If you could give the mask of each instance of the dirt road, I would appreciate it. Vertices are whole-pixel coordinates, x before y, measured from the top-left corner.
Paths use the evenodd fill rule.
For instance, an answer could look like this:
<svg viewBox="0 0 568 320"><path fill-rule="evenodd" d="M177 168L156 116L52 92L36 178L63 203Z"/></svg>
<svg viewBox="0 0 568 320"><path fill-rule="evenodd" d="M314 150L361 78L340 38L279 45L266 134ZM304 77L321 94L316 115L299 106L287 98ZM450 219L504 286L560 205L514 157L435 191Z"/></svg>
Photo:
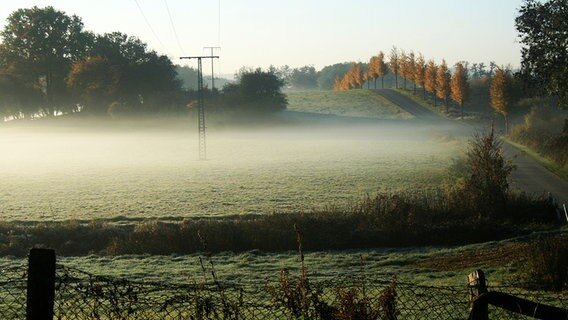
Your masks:
<svg viewBox="0 0 568 320"><path fill-rule="evenodd" d="M541 195L551 193L560 205L565 204L568 206L568 183L549 171L533 159L511 145L504 142L503 147L504 153L516 166L516 170L512 173L511 180L513 188L521 190L531 194ZM393 90L387 89L377 90L377 93L381 95L413 115L420 120L432 122L450 122L446 119L423 107L406 97ZM458 126L469 126L455 121L456 131L464 131ZM472 133L477 128L471 127Z"/></svg>

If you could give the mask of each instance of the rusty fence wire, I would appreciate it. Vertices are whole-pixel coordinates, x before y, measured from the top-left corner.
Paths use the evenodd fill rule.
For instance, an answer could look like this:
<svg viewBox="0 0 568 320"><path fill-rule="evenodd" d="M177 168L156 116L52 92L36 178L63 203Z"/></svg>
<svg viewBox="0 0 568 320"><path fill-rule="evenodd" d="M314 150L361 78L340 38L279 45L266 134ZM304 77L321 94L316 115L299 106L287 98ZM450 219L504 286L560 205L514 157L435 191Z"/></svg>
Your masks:
<svg viewBox="0 0 568 320"><path fill-rule="evenodd" d="M222 283L212 280L208 283L177 284L135 281L119 278L96 275L63 265L57 265L55 289L54 319L263 319L466 319L469 315L469 290L467 286L422 286L390 279L376 280L348 277L320 280L316 278L302 279L286 275L265 281L245 279L237 283ZM25 319L26 311L27 264L0 269L0 319ZM568 293L549 293L516 283L512 285L488 286L489 290L503 292L534 301L568 309ZM490 306L490 319L529 319Z"/></svg>

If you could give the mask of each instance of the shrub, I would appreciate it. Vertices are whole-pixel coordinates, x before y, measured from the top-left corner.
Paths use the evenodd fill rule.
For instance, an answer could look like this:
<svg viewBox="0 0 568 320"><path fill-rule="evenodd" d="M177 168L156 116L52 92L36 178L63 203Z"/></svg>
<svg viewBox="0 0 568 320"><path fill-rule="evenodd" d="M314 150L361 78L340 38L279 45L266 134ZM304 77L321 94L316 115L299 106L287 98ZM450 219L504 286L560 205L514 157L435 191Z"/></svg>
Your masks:
<svg viewBox="0 0 568 320"><path fill-rule="evenodd" d="M539 287L542 286L547 290L559 291L568 289L568 235L551 238L542 239L531 245L528 253L528 257L526 265L526 276L528 281L535 282Z"/></svg>
<svg viewBox="0 0 568 320"><path fill-rule="evenodd" d="M509 137L516 142L523 144L549 158L561 167L568 168L568 120L565 115L549 106L535 106L524 116L524 122L512 128Z"/></svg>
<svg viewBox="0 0 568 320"><path fill-rule="evenodd" d="M467 211L476 215L476 219L497 219L502 218L506 211L509 189L509 177L514 168L513 164L503 156L501 143L495 135L493 128L489 133L481 134L476 134L470 142L470 146L465 158L463 161L456 164L456 169L461 171L461 176L454 187L449 188L448 200L451 207L458 206Z"/></svg>

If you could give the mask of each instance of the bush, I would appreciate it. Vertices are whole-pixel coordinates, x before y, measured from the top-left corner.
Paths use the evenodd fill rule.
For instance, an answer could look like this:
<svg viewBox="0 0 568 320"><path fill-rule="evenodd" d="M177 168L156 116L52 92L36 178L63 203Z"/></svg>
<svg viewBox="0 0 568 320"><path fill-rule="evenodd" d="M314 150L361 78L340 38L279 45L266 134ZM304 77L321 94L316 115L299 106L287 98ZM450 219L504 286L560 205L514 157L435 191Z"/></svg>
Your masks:
<svg viewBox="0 0 568 320"><path fill-rule="evenodd" d="M511 139L528 147L538 152L554 161L558 165L564 168L568 168L568 119L559 111L554 110L551 106L534 106L524 118L524 122L518 125L513 127L509 135Z"/></svg>
<svg viewBox="0 0 568 320"><path fill-rule="evenodd" d="M471 213L475 214L477 219L488 219L493 220L503 218L507 210L507 202L509 194L509 177L514 168L511 162L503 157L501 143L494 134L493 128L489 133L481 134L476 134L470 142L470 146L467 152L465 159L455 164L455 170L459 172L460 177L454 187L449 187L449 201L451 207L459 206Z"/></svg>
<svg viewBox="0 0 568 320"><path fill-rule="evenodd" d="M528 254L528 259L526 265L526 276L528 281L533 282L540 287L542 286L546 289L556 291L560 291L568 289L568 236L564 235L558 237L543 239L531 245Z"/></svg>

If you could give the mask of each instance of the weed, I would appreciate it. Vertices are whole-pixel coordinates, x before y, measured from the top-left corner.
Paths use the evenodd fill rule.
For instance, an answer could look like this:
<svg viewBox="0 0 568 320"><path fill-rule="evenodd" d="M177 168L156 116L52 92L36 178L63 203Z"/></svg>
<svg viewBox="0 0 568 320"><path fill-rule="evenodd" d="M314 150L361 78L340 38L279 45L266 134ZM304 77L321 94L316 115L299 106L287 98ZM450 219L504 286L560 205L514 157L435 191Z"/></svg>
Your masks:
<svg viewBox="0 0 568 320"><path fill-rule="evenodd" d="M526 272L525 276L527 281L537 284L545 289L556 291L560 291L568 289L568 236L566 236L542 239L533 244L529 247L527 263L526 264Z"/></svg>

